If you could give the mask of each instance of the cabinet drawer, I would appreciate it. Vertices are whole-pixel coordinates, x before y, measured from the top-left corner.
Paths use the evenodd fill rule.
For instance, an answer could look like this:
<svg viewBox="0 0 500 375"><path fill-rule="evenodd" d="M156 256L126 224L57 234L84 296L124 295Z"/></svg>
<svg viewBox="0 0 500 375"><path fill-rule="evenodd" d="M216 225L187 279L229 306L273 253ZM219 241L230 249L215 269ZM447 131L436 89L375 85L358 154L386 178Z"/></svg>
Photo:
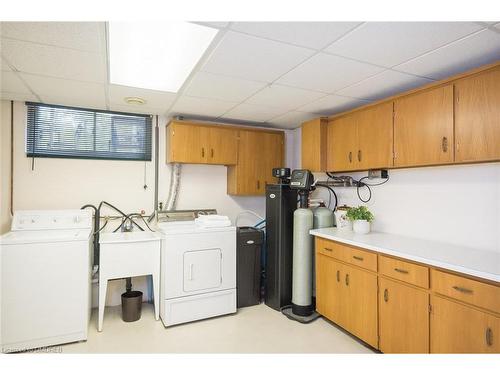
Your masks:
<svg viewBox="0 0 500 375"><path fill-rule="evenodd" d="M473 280L463 277L432 269L431 272L431 286L433 291L440 294L483 308L500 313L500 287Z"/></svg>
<svg viewBox="0 0 500 375"><path fill-rule="evenodd" d="M379 270L381 274L424 288L429 288L429 270L427 267L418 265L400 260L383 256L379 256Z"/></svg>
<svg viewBox="0 0 500 375"><path fill-rule="evenodd" d="M377 254L366 251L356 248L351 247L347 249L351 250L350 251L348 257L348 262L350 263L375 272L377 271Z"/></svg>
<svg viewBox="0 0 500 375"><path fill-rule="evenodd" d="M316 237L316 251L327 256L346 262L348 262L350 252L350 248L339 243L332 241Z"/></svg>

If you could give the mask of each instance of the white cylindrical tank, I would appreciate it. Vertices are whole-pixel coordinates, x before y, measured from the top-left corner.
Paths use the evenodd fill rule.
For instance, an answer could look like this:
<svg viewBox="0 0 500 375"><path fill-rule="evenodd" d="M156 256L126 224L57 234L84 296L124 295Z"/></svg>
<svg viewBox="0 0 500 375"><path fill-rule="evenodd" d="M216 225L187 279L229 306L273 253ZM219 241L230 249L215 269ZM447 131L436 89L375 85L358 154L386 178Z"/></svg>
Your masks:
<svg viewBox="0 0 500 375"><path fill-rule="evenodd" d="M333 212L329 209L325 207L317 207L313 212L313 223L314 229L322 228L333 227L334 223L334 216Z"/></svg>
<svg viewBox="0 0 500 375"><path fill-rule="evenodd" d="M304 316L309 316L313 311L312 296L313 282L312 284L313 270L313 239L309 232L313 227L313 213L311 209L305 208L299 208L294 212L293 239L293 263L292 286L292 312L297 315Z"/></svg>

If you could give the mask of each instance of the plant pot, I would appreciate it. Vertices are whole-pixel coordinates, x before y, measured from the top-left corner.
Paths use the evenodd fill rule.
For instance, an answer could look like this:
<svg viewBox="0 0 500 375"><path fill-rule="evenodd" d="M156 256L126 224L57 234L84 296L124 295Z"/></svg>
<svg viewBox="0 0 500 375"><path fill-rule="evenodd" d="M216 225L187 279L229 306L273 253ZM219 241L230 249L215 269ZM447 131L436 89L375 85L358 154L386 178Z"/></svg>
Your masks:
<svg viewBox="0 0 500 375"><path fill-rule="evenodd" d="M367 234L370 232L371 228L370 222L369 222L365 220L355 220L353 223L353 231L358 234Z"/></svg>

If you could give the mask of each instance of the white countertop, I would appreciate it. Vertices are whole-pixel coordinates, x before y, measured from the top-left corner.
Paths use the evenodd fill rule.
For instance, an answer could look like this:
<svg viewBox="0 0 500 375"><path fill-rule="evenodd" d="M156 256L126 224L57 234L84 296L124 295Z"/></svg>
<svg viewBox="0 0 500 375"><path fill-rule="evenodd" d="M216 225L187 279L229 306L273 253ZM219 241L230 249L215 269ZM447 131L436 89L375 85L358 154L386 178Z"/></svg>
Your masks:
<svg viewBox="0 0 500 375"><path fill-rule="evenodd" d="M449 270L493 281L500 282L500 252L487 251L438 242L379 232L372 232L366 235L358 234L348 230L339 230L334 228L311 229L310 234L324 238L394 256Z"/></svg>

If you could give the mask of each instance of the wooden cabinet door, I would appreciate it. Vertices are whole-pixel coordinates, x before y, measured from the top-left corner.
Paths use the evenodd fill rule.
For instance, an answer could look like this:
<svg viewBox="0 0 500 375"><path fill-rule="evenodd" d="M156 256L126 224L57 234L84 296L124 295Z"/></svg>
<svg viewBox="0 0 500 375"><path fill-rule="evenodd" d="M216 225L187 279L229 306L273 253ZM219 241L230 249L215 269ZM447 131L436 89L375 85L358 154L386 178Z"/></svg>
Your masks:
<svg viewBox="0 0 500 375"><path fill-rule="evenodd" d="M324 172L326 169L327 141L327 132L328 120L317 118L303 123L301 127L301 168L310 170L314 172Z"/></svg>
<svg viewBox="0 0 500 375"><path fill-rule="evenodd" d="M188 163L198 164L207 162L208 158L208 143L209 129L206 127L202 127L194 125L173 123L168 126L167 131L168 131L167 162Z"/></svg>
<svg viewBox="0 0 500 375"><path fill-rule="evenodd" d="M237 163L238 157L237 134L237 130L233 129L211 127L209 130L209 134L207 156L208 163L213 164L233 165Z"/></svg>
<svg viewBox="0 0 500 375"><path fill-rule="evenodd" d="M431 353L500 353L500 318L494 316L435 295L431 297L431 311L430 330L431 334L430 347Z"/></svg>
<svg viewBox="0 0 500 375"><path fill-rule="evenodd" d="M239 131L238 154L238 165L232 173L235 173L236 185L237 185L236 190L234 193L240 195L261 195L263 191L259 183L259 181L261 174L262 162L261 151L262 147L260 143L261 139L259 132L241 130Z"/></svg>
<svg viewBox="0 0 500 375"><path fill-rule="evenodd" d="M381 168L388 168L393 166L393 102L387 102L356 113L358 142L358 149L356 152L356 158L358 162L358 168L363 170Z"/></svg>
<svg viewBox="0 0 500 375"><path fill-rule="evenodd" d="M379 348L383 353L429 353L429 296L427 292L393 281L383 278L379 278L379 333L380 337Z"/></svg>
<svg viewBox="0 0 500 375"><path fill-rule="evenodd" d="M455 114L455 154L457 162L500 160L500 68L487 72L458 81L455 85L455 95L456 99Z"/></svg>
<svg viewBox="0 0 500 375"><path fill-rule="evenodd" d="M332 172L343 171L349 171L358 169L358 163L356 155L358 149L357 134L357 127L354 115L346 115L346 116L330 121L328 125L327 148L327 170Z"/></svg>
<svg viewBox="0 0 500 375"><path fill-rule="evenodd" d="M453 107L453 85L442 86L419 93L396 99L394 103L394 166L399 167L445 164L454 162L454 141L453 136L454 132Z"/></svg>
<svg viewBox="0 0 500 375"><path fill-rule="evenodd" d="M283 154L283 134L261 132L259 135L260 139L259 146L259 153L255 156L259 159L260 170L259 181L258 185L260 190L264 195L266 183L275 183L276 179L272 174L272 168L284 167Z"/></svg>
<svg viewBox="0 0 500 375"><path fill-rule="evenodd" d="M342 308L345 314L347 310L347 315L345 318L347 322L344 327L358 337L370 345L376 348L378 347L377 296L377 275L357 268L344 265L345 274L344 277L344 282L347 292L342 301Z"/></svg>
<svg viewBox="0 0 500 375"><path fill-rule="evenodd" d="M320 253L316 253L316 310L322 315L332 321L342 326L346 323L347 312L344 306L345 302L344 297L345 289L342 284L343 276L343 268L342 264L336 261L331 257Z"/></svg>

